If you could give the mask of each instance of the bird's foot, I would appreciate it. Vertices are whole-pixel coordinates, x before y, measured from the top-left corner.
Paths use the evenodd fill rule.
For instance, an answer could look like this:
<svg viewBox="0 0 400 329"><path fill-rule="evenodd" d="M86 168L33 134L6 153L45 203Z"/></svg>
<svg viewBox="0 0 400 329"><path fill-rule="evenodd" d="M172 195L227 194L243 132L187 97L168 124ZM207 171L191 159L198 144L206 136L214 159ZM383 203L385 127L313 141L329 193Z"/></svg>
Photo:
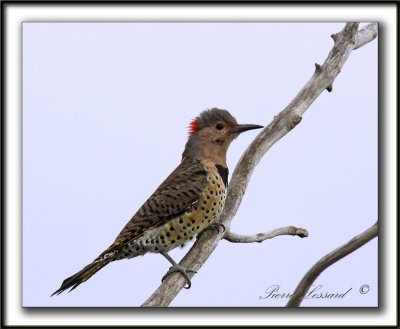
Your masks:
<svg viewBox="0 0 400 329"><path fill-rule="evenodd" d="M205 230L211 229L216 230L219 235L220 232L220 228L222 231L222 233L226 231L226 229L225 225L220 222L217 221L210 224L210 225L205 228Z"/></svg>
<svg viewBox="0 0 400 329"><path fill-rule="evenodd" d="M189 277L188 276L188 272L197 273L197 271L186 269L178 264L174 264L174 265L170 267L168 271L162 278L162 283L166 278L166 277L173 273L178 272L182 274L186 280L187 288L185 284L184 288L188 290L191 286L191 281Z"/></svg>
<svg viewBox="0 0 400 329"><path fill-rule="evenodd" d="M220 231L221 228L223 233L224 231L225 233L226 229L225 225L219 222L213 222L199 233L196 237L196 239L199 239L206 230L216 230L219 235Z"/></svg>

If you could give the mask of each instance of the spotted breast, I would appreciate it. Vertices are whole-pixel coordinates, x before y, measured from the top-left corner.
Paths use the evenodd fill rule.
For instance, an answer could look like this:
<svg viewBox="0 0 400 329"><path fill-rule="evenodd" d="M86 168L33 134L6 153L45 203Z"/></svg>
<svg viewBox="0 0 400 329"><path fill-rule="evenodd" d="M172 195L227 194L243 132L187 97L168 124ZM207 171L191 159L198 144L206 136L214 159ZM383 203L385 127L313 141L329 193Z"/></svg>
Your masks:
<svg viewBox="0 0 400 329"><path fill-rule="evenodd" d="M190 205L185 212L161 226L147 231L140 237L127 244L125 249L121 255L121 258L130 258L150 252L158 253L161 252L166 252L179 246L190 240L208 226L217 220L222 212L225 201L228 173L228 169L218 165L212 164L203 164L204 170L206 174L206 184L198 199ZM181 190L176 190L170 193L178 194Z"/></svg>

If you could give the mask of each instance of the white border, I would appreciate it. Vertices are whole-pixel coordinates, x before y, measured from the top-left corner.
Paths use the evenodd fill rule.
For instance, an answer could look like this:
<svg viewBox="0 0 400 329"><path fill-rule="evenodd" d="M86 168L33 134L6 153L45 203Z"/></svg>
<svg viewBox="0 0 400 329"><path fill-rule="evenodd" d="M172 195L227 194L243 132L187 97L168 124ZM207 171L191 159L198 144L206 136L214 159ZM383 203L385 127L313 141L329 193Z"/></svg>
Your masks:
<svg viewBox="0 0 400 329"><path fill-rule="evenodd" d="M6 277L5 298L5 324L10 325L174 325L269 325L394 325L396 320L396 265L396 195L396 89L396 62L397 54L396 9L395 5L330 5L212 5L113 5L33 5L9 4L4 7L6 16L5 58L6 88L6 154L7 182L5 194L7 198L5 237L6 235L6 248L5 273ZM50 309L25 311L21 307L21 142L21 22L26 21L159 21L169 21L327 21L378 21L380 25L380 60L386 64L381 66L380 76L384 79L384 86L381 90L380 98L385 100L379 111L385 111L380 129L384 126L385 152L380 171L385 173L385 197L381 199L381 213L386 215L381 231L381 247L385 250L384 261L381 268L381 300L382 310L362 312L356 309L331 312L327 310L303 310L283 314L282 310L266 309L262 312L243 312L239 309L231 310L191 312L187 309L180 312L140 312L133 310L109 312L101 309L96 311L92 309L62 311Z"/></svg>

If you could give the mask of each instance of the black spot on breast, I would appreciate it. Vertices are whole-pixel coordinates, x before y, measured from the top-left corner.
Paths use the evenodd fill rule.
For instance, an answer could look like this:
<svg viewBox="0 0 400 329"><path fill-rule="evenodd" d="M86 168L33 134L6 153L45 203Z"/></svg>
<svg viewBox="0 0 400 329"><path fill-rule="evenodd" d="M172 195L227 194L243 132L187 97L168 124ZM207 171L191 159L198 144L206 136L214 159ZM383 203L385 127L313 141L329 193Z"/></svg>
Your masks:
<svg viewBox="0 0 400 329"><path fill-rule="evenodd" d="M224 167L221 165L215 164L217 165L215 165L221 178L224 183L224 184L227 188L228 182L228 178L229 172L228 168Z"/></svg>

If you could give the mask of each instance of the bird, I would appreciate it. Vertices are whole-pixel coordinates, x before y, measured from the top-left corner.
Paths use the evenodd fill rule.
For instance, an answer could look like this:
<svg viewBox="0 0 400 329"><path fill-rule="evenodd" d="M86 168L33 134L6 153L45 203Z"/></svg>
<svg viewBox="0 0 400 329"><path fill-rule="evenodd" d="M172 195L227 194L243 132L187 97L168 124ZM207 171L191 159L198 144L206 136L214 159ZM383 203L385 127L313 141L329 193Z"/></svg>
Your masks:
<svg viewBox="0 0 400 329"><path fill-rule="evenodd" d="M194 271L183 267L176 263L167 252L191 240L204 230L217 224L225 203L227 191L229 171L227 165L226 159L228 148L232 141L242 133L249 130L264 128L260 125L250 124L238 124L236 120L227 110L218 108L205 109L190 122L188 138L179 164L137 211L118 235L113 243L91 263L75 274L64 280L59 288L51 296L58 295L68 289L72 290L90 278L103 267L116 260L128 259L150 253L158 253L165 257L172 265L162 279L163 282L167 276L175 272L181 273L186 280L185 288L190 288L191 282L187 274Z"/></svg>

